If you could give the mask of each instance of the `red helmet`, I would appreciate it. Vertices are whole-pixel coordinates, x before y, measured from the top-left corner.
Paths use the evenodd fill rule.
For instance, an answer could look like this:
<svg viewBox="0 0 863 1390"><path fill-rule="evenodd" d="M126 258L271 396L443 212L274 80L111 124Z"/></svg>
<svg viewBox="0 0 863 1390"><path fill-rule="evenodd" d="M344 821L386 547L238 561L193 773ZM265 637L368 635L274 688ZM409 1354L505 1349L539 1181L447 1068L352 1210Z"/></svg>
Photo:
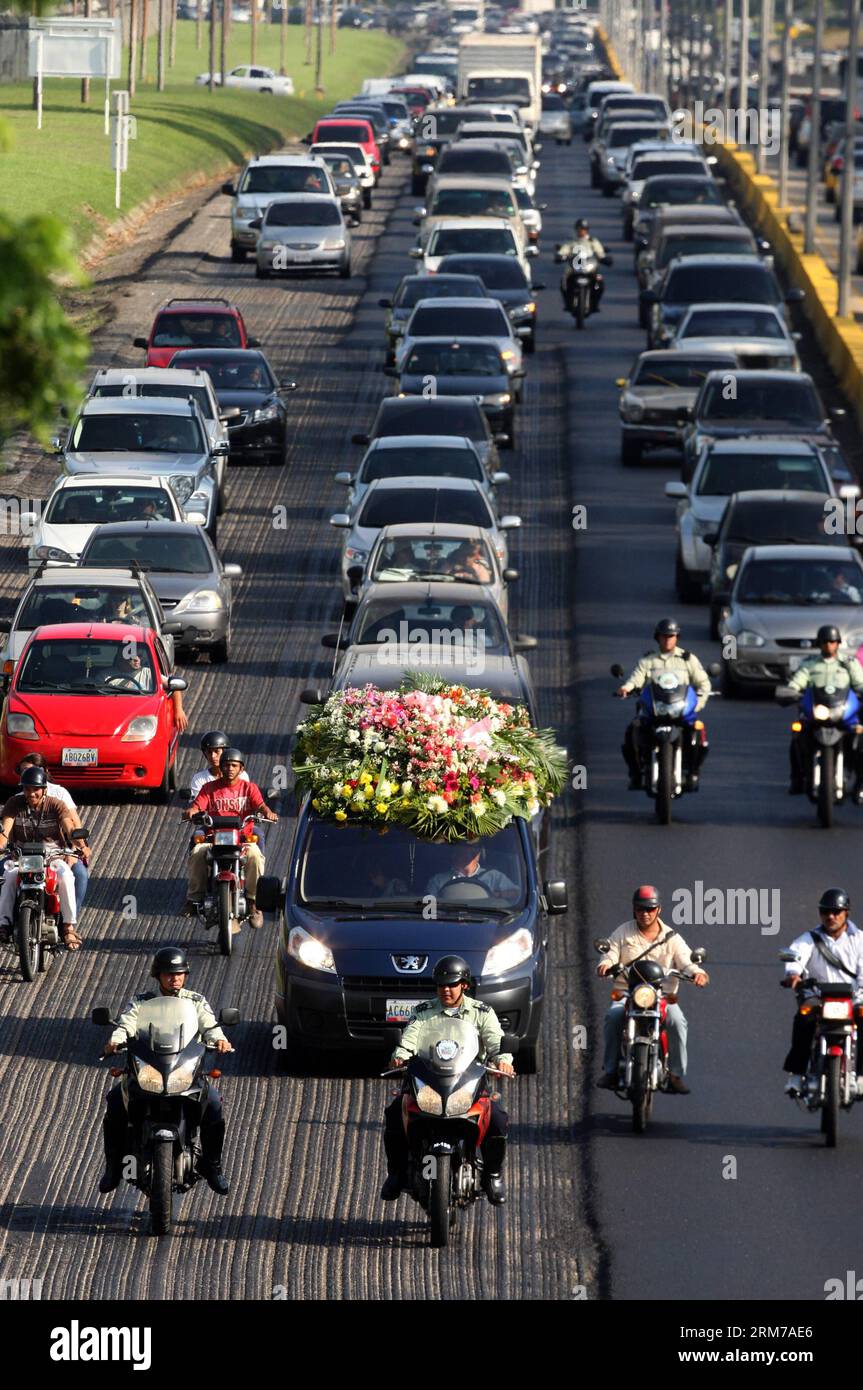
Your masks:
<svg viewBox="0 0 863 1390"><path fill-rule="evenodd" d="M633 894L633 909L651 911L661 906L661 901L657 889L651 885L640 885Z"/></svg>

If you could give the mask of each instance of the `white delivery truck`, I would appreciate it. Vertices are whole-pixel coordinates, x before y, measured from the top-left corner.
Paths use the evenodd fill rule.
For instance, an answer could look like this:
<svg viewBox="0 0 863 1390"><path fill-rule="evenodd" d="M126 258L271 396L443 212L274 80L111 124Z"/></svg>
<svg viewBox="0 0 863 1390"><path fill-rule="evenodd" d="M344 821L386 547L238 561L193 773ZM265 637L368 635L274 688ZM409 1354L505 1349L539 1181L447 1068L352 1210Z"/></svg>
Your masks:
<svg viewBox="0 0 863 1390"><path fill-rule="evenodd" d="M507 35L471 34L462 36L459 46L457 99L492 104L511 104L518 106L524 125L535 130L541 113L541 37L527 34Z"/></svg>

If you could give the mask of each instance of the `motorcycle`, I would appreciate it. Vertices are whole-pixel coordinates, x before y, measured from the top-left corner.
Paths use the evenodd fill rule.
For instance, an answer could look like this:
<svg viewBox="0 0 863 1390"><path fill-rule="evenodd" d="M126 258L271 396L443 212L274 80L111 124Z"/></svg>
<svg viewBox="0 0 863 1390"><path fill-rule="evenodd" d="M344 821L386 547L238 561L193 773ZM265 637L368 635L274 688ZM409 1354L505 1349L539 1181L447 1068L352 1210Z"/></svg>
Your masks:
<svg viewBox="0 0 863 1390"><path fill-rule="evenodd" d="M833 826L835 805L844 800L846 767L845 748L849 734L855 741L861 731L861 701L851 688L839 689L832 686L818 688L810 687L800 694L780 685L775 691L777 700L784 705L799 701L799 718L792 723L792 732L799 740L798 746L804 754L801 763L809 798L816 805L818 820L822 827L829 828Z"/></svg>
<svg viewBox="0 0 863 1390"><path fill-rule="evenodd" d="M612 979L626 975L626 984L613 990L612 1000L625 1000L625 1013L616 1094L631 1103L633 1131L644 1133L650 1118L654 1093L658 1091L671 1091L668 1069L668 1044L665 1023L668 1001L662 987L674 979L692 981L693 977L676 970L665 973L657 962L639 957L628 965L615 965L610 972ZM708 956L705 949L698 948L690 953L692 963L700 968ZM593 946L601 954L607 954L611 946L607 939L596 939Z"/></svg>
<svg viewBox="0 0 863 1390"><path fill-rule="evenodd" d="M201 828L193 837L193 845L208 842L207 867L208 888L203 902L196 905L198 918L207 930L217 925L220 952L225 956L231 956L234 931L239 931L241 923L250 916L245 890L244 850L247 845L259 843L254 827L264 818L258 813L242 816L213 816L197 811L192 817L192 823Z"/></svg>
<svg viewBox="0 0 863 1390"><path fill-rule="evenodd" d="M600 264L608 266L613 265L613 258L609 255L599 258L590 247L577 247L570 256L564 256L559 245L554 258L559 262L565 259L569 259L571 276L567 272L562 286L569 310L575 319L577 328L582 330L586 319L593 311L592 306L595 286L600 277L599 268ZM572 286L571 294L566 294L567 280Z"/></svg>
<svg viewBox="0 0 863 1390"><path fill-rule="evenodd" d="M648 736L635 746L641 760L641 768L646 794L654 800L656 819L662 825L671 825L673 800L686 792L685 776L687 772L697 773L709 750L705 726L702 720L696 717L697 696L693 688L671 671L662 673L643 687L638 696L638 710L642 726ZM684 734L691 743L690 764L684 768ZM611 666L611 675L620 680L625 674L621 665ZM719 666L715 664L709 668L711 676L719 673ZM719 692L710 691L710 697L715 698Z"/></svg>
<svg viewBox="0 0 863 1390"><path fill-rule="evenodd" d="M206 1067L206 1052L215 1050L199 1040L197 1014L192 1001L161 995L140 1003L136 1036L127 1042L125 1067L111 1067L111 1076L121 1077L128 1122L126 1154L132 1159L126 1179L148 1198L153 1234L169 1235L173 1221L173 1192L187 1193L201 1177L196 1168L201 1157L198 1114L206 1106L208 1078L219 1078L221 1070ZM221 1009L218 1021L223 1028L235 1026L241 1020L238 1009ZM104 1007L92 1011L92 1022L100 1027L117 1026ZM128 1112L132 1098L138 1113L133 1119Z"/></svg>
<svg viewBox="0 0 863 1390"><path fill-rule="evenodd" d="M13 934L18 953L22 977L25 982L32 982L38 973L45 973L49 968L52 955L61 949L61 915L56 868L49 860L47 847L41 842L9 846L9 855L17 861L18 875L13 913ZM71 831L72 839L86 840L87 830L81 828Z"/></svg>
<svg viewBox="0 0 863 1390"><path fill-rule="evenodd" d="M801 1012L817 1013L817 1020L803 1093L792 1096L800 1106L811 1111L821 1110L821 1128L827 1147L833 1148L837 1146L839 1109L850 1110L857 1096L856 1083L856 1039L857 1027L853 1000L855 985L851 980L829 984L804 977L796 987ZM781 961L792 963L798 960L797 954L790 948L779 953Z"/></svg>
<svg viewBox="0 0 863 1390"><path fill-rule="evenodd" d="M383 1077L397 1076L407 1082L401 1104L409 1151L407 1190L428 1214L431 1247L445 1247L459 1210L467 1208L483 1196L481 1145L489 1125L492 1098L487 1089L488 1075L505 1075L496 1068L479 1062L480 1042L476 1028L464 1019L437 1016L421 1029L418 1050L405 1067L382 1072ZM501 1050L515 1052L518 1038L504 1037Z"/></svg>

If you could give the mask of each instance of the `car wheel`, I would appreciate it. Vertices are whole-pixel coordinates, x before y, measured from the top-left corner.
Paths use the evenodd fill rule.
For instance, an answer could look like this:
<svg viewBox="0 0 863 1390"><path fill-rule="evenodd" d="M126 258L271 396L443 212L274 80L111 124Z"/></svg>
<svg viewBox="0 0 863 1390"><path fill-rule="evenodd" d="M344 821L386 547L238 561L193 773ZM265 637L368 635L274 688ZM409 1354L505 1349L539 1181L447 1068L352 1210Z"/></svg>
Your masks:
<svg viewBox="0 0 863 1390"><path fill-rule="evenodd" d="M171 779L171 772L168 762L167 757L162 780L158 786L150 790L150 798L152 803L158 805L166 805L170 799L172 790Z"/></svg>
<svg viewBox="0 0 863 1390"><path fill-rule="evenodd" d="M631 242L634 238L633 225L631 221L625 219L623 229L623 234L624 240Z"/></svg>
<svg viewBox="0 0 863 1390"><path fill-rule="evenodd" d="M347 262L343 263L339 270L339 276L343 279L350 279L352 272L350 259Z"/></svg>
<svg viewBox="0 0 863 1390"><path fill-rule="evenodd" d="M686 604L696 602L700 595L700 586L696 585L689 577L683 565L681 556L678 551L675 563L675 589L679 601Z"/></svg>
<svg viewBox="0 0 863 1390"><path fill-rule="evenodd" d="M229 659L229 649L230 645L229 638L226 637L212 646L209 650L211 664L226 664Z"/></svg>
<svg viewBox="0 0 863 1390"><path fill-rule="evenodd" d="M863 250L858 251L857 260L857 268L856 273L863 276Z"/></svg>
<svg viewBox="0 0 863 1390"><path fill-rule="evenodd" d="M807 167L808 161L808 151L798 149L796 157L796 163L798 168L803 168Z"/></svg>
<svg viewBox="0 0 863 1390"><path fill-rule="evenodd" d="M372 206L372 190L368 188L364 188L362 194L363 207L369 210ZM418 190L414 189L413 192L422 191L422 189Z"/></svg>
<svg viewBox="0 0 863 1390"><path fill-rule="evenodd" d="M525 1042L520 1043L517 1058L518 1074L523 1075L536 1075L540 1066L539 1041L531 1043Z"/></svg>
<svg viewBox="0 0 863 1390"><path fill-rule="evenodd" d="M602 195L607 198L611 198L614 193L614 186L607 181L603 181L601 187Z"/></svg>
<svg viewBox="0 0 863 1390"><path fill-rule="evenodd" d="M566 140L567 147L572 145L572 137Z"/></svg>
<svg viewBox="0 0 863 1390"><path fill-rule="evenodd" d="M834 204L836 200L835 191L832 187L827 187L825 190L825 201L829 204Z"/></svg>
<svg viewBox="0 0 863 1390"><path fill-rule="evenodd" d="M361 225L363 220L363 215L362 208L359 207L355 209L353 216L354 220L354 225L357 226Z"/></svg>
<svg viewBox="0 0 863 1390"><path fill-rule="evenodd" d="M259 89L261 94L272 94L272 88L267 87L263 87Z"/></svg>
<svg viewBox="0 0 863 1390"><path fill-rule="evenodd" d="M841 204L837 203L834 210L834 219L836 223L840 223L842 215Z"/></svg>
<svg viewBox="0 0 863 1390"><path fill-rule="evenodd" d="M515 448L515 415L511 413L506 419L504 425L504 431L509 437L509 444L503 447L512 450Z"/></svg>
<svg viewBox="0 0 863 1390"><path fill-rule="evenodd" d="M595 189L599 187L600 182L598 173L594 164L591 164L590 173L590 186Z"/></svg>
<svg viewBox="0 0 863 1390"><path fill-rule="evenodd" d="M526 354L533 354L536 348L535 333L534 333L528 338L523 341L523 352Z"/></svg>
<svg viewBox="0 0 863 1390"><path fill-rule="evenodd" d="M207 533L214 547L217 547L218 524L217 515L214 514L211 524L207 529Z"/></svg>
<svg viewBox="0 0 863 1390"><path fill-rule="evenodd" d="M720 686L723 698L730 699L738 698L740 691L731 673L729 661L725 661L722 666Z"/></svg>
<svg viewBox="0 0 863 1390"><path fill-rule="evenodd" d="M719 640L720 606L711 603L709 617L709 635L711 640Z"/></svg>
<svg viewBox="0 0 863 1390"><path fill-rule="evenodd" d="M264 269L256 262L255 271L255 276L259 279L267 279L270 275L270 271Z"/></svg>
<svg viewBox="0 0 863 1390"><path fill-rule="evenodd" d="M231 260L235 263L245 262L247 253L245 249L232 242L230 248Z"/></svg>
<svg viewBox="0 0 863 1390"><path fill-rule="evenodd" d="M628 438L624 435L621 445L621 461L624 466L635 466L641 462L642 450L642 444L640 440Z"/></svg>

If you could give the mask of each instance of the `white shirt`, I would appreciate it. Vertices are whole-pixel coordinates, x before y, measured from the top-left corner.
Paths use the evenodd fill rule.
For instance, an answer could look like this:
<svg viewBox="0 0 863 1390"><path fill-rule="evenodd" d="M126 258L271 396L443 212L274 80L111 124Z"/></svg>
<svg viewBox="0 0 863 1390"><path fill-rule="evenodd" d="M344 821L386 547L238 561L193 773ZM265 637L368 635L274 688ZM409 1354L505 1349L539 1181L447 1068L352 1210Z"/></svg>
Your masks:
<svg viewBox="0 0 863 1390"><path fill-rule="evenodd" d="M190 801L194 801L197 797L203 787L210 782L218 779L219 773L214 774L210 768L206 768L197 772L193 777L190 784ZM244 768L241 772L239 780L249 781L249 775Z"/></svg>
<svg viewBox="0 0 863 1390"><path fill-rule="evenodd" d="M72 811L76 812L77 808L69 792L63 787L57 784L53 784L49 782L46 788L46 795L54 798L60 801Z"/></svg>
<svg viewBox="0 0 863 1390"><path fill-rule="evenodd" d="M798 961L785 963L785 975L805 975L823 983L855 983L851 975L847 975L827 962L817 949L812 931L807 931L791 942L791 949L797 953ZM821 933L824 946L848 968L856 974L855 996L863 996L863 932L849 921L845 930L838 938L830 938L826 932Z"/></svg>

